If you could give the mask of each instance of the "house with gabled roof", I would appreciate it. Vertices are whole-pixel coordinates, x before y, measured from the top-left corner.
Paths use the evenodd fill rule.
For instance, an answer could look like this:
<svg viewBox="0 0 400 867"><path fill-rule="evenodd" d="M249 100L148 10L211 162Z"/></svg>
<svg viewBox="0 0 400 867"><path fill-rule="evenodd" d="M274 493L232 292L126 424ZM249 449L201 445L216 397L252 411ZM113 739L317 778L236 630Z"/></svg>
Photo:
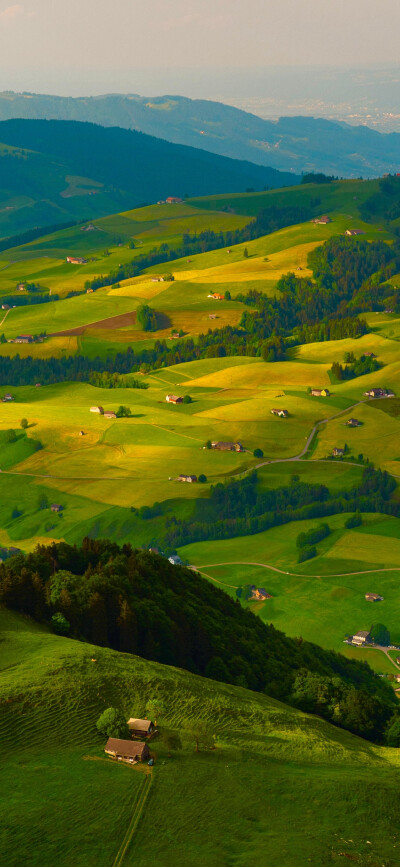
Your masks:
<svg viewBox="0 0 400 867"><path fill-rule="evenodd" d="M109 738L104 749L106 754L120 761L131 763L131 764L137 761L145 761L150 755L149 749L146 743L115 738Z"/></svg>

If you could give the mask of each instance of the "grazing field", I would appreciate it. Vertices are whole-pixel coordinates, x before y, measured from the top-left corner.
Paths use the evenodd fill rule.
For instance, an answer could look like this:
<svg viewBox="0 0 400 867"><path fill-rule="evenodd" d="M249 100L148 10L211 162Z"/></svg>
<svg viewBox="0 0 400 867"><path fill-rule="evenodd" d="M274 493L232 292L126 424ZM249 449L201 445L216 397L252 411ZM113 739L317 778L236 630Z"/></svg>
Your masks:
<svg viewBox="0 0 400 867"><path fill-rule="evenodd" d="M363 515L363 526L347 531L343 525L348 515L344 513L326 518L332 533L317 545L318 556L305 563L298 564L297 534L318 525L321 521L317 519L298 522L275 528L254 536L192 544L180 549L180 555L200 570L202 574L225 589L236 599L238 590L252 584L266 589L274 597L263 602L246 602L242 595L241 600L263 619L292 636L299 635L322 646L365 659L378 671L395 673L383 653L350 648L343 644L344 637L361 629L369 630L373 622L384 622L390 632L393 643L400 644L400 603L398 589L400 574L400 519L377 515ZM382 603L370 603L365 600L366 592L375 592L385 597Z"/></svg>
<svg viewBox="0 0 400 867"><path fill-rule="evenodd" d="M3 791L11 793L1 808L0 851L5 864L15 867L26 861L36 867L49 864L105 867L118 861L118 852L126 841L123 864L144 867L155 862L162 867L180 861L189 867L235 863L297 866L301 863L341 864L345 855L358 863L396 865L399 841L395 818L399 760L398 751L376 746L266 696L199 677L177 669L52 635L20 616L1 611L0 620L3 639L0 678L0 693L3 709L0 736L3 758ZM159 724L160 735L150 745L157 759L154 768L120 766L103 756L104 740L96 733L95 722L105 706L119 706L127 715L144 716L146 702L155 694L166 706ZM195 753L190 730L198 720L210 724L216 737L216 750ZM180 734L183 749L168 758L166 738L171 732ZM379 789L371 802L370 794L379 775ZM138 824L130 839L128 832L138 817ZM306 785L308 806L303 804Z"/></svg>

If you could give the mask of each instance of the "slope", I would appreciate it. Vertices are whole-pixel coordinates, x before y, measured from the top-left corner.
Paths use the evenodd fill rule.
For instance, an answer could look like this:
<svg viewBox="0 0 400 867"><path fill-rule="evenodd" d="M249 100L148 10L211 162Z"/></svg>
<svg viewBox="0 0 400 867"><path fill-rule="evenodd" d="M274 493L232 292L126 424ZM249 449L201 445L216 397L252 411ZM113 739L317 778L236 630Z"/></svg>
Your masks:
<svg viewBox="0 0 400 867"><path fill-rule="evenodd" d="M106 867L115 863L141 796L147 767L121 767L104 758L104 741L96 732L95 721L105 706L120 706L127 715L143 716L147 700L155 696L165 704L159 723L160 735L150 746L156 757L147 798L136 831L124 852L122 864L148 867L156 862L161 867L180 861L189 867L267 864L288 866L342 864L345 857L360 865L393 867L398 861L399 838L395 822L399 759L398 751L377 747L263 695L207 680L183 671L50 634L28 620L7 612L0 612L3 646L0 682L2 717L0 736L3 758L2 780L7 799L3 801L0 844L3 861L13 867L27 861L35 867L51 864ZM203 721L216 736L216 750L195 753L191 731ZM173 732L181 736L183 749L168 759L166 737Z"/></svg>

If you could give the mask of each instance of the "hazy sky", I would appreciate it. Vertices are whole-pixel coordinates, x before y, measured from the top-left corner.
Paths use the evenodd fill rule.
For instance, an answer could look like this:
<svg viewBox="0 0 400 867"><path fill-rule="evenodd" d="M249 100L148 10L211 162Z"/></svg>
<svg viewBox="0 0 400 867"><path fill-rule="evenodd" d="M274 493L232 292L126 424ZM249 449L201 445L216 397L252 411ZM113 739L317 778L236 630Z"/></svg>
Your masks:
<svg viewBox="0 0 400 867"><path fill-rule="evenodd" d="M113 85L107 89L126 89L128 70L175 70L185 68L259 67L281 65L370 65L382 63L399 64L400 0L245 0L98 0L0 0L0 91L7 88L35 90L38 81L47 92L75 92L81 82L80 91L100 92L108 80Z"/></svg>

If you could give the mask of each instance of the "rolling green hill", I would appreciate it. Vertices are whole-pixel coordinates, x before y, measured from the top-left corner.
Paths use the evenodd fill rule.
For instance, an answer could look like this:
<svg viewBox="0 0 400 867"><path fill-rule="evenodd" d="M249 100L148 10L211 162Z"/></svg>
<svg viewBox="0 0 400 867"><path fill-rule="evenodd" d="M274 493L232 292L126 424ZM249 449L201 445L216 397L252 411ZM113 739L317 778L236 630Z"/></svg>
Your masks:
<svg viewBox="0 0 400 867"><path fill-rule="evenodd" d="M7 237L43 226L90 219L172 196L181 197L230 191L239 193L249 187L259 189L296 183L299 179L296 175L229 158L171 143L131 130L99 127L93 124L68 121L13 120L0 123L0 237Z"/></svg>
<svg viewBox="0 0 400 867"><path fill-rule="evenodd" d="M3 800L0 840L2 859L12 867L27 861L36 867L58 863L60 867L96 865L168 865L179 860L189 867L238 864L303 865L343 864L345 857L364 867L380 864L391 867L398 863L399 840L396 821L399 751L375 746L268 697L134 657L52 635L29 620L1 610L2 649L0 678L2 771ZM165 703L159 722L160 736L149 744L156 758L155 768L118 766L103 756L104 741L95 730L95 722L105 706L118 706L128 715L143 716L147 701L155 695ZM200 722L205 722L216 738L216 750L195 752L191 730ZM180 734L183 749L168 757L166 737L173 732Z"/></svg>

